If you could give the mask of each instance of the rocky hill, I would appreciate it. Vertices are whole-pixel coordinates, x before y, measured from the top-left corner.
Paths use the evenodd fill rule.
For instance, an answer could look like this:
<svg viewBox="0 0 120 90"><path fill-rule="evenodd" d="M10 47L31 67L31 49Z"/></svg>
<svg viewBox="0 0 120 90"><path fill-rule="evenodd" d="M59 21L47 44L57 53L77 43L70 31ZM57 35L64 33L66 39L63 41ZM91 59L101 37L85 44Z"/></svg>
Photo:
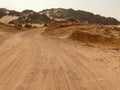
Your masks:
<svg viewBox="0 0 120 90"><path fill-rule="evenodd" d="M19 16L20 14L20 12L13 10L9 10L4 8L0 8L0 18L2 18L2 17L7 15L14 16Z"/></svg>
<svg viewBox="0 0 120 90"><path fill-rule="evenodd" d="M0 22L2 21L2 22L6 21L8 22L8 20L10 24L15 24L17 22L24 24L25 23L35 23L39 24L44 23L49 23L53 21L58 21L63 20L70 19L74 21L87 23L92 24L96 24L111 25L116 25L120 24L120 23L117 19L110 17L106 17L98 15L96 15L92 13L80 10L66 9L60 8L52 9L48 9L38 12L36 12L32 10L25 10L21 12L18 12L13 10L9 10L4 8L0 8L0 20L1 18ZM17 16L18 17L14 17L14 19L13 16ZM1 19L3 18L4 16L4 19ZM6 15L7 17L5 17ZM12 17L10 17L11 15ZM7 20L5 19L7 18ZM13 18L12 20L11 18Z"/></svg>
<svg viewBox="0 0 120 90"><path fill-rule="evenodd" d="M6 24L7 24L11 21L16 20L19 16L20 14L21 13L13 10L9 10L4 8L0 8L0 22Z"/></svg>
<svg viewBox="0 0 120 90"><path fill-rule="evenodd" d="M80 22L84 22L92 24L100 24L111 25L115 25L120 24L120 23L117 19L110 17L106 17L98 15L96 15L92 13L84 11L78 10L68 9L59 8L55 9L47 9L39 12L40 14L44 14L48 16L49 18L57 20L69 18L72 18L78 20Z"/></svg>
<svg viewBox="0 0 120 90"><path fill-rule="evenodd" d="M43 23L47 23L51 22L50 18L43 14L40 14L34 11L30 10L23 10L25 11L21 12L18 19L11 22L9 23L13 23L18 22L23 24L26 23L40 23L38 24Z"/></svg>

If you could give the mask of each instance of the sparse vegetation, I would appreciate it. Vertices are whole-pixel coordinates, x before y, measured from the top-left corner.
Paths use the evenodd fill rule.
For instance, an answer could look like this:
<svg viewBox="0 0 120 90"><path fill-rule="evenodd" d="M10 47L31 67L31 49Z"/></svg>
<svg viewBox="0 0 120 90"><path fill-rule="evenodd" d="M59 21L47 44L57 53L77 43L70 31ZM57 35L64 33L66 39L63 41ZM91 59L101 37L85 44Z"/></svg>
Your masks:
<svg viewBox="0 0 120 90"><path fill-rule="evenodd" d="M21 30L22 30L22 24L18 23L17 22L14 26L16 29Z"/></svg>
<svg viewBox="0 0 120 90"><path fill-rule="evenodd" d="M28 28L32 28L32 25L30 24L25 24L24 28L25 27Z"/></svg>
<svg viewBox="0 0 120 90"><path fill-rule="evenodd" d="M37 26L32 26L33 28L37 28Z"/></svg>
<svg viewBox="0 0 120 90"><path fill-rule="evenodd" d="M49 25L46 23L44 23L45 28L47 26Z"/></svg>

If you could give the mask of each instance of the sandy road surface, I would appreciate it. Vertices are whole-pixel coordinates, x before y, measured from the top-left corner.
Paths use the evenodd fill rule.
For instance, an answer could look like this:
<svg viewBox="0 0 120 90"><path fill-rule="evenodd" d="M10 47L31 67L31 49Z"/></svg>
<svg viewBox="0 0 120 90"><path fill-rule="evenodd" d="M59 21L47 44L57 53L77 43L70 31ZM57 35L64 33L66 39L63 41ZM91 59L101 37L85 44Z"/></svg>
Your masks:
<svg viewBox="0 0 120 90"><path fill-rule="evenodd" d="M82 48L78 47L59 41L50 39L41 35L40 34L42 30L43 29L37 30L36 28L36 30L24 32L15 35L4 43L4 44L0 46L0 90L120 90L120 83L118 79L111 74L110 74L105 70L101 68L97 65L90 59L80 52L80 50L84 50Z"/></svg>

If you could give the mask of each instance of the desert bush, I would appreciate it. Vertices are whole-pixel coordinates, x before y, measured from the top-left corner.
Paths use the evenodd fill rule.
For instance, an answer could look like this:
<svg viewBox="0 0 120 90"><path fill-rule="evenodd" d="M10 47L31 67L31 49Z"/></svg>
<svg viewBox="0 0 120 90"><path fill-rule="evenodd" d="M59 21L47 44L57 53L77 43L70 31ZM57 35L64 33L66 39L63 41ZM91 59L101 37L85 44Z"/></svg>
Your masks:
<svg viewBox="0 0 120 90"><path fill-rule="evenodd" d="M33 26L33 28L37 28L37 26Z"/></svg>
<svg viewBox="0 0 120 90"><path fill-rule="evenodd" d="M25 24L25 27L28 28L32 28L32 25L30 24Z"/></svg>
<svg viewBox="0 0 120 90"><path fill-rule="evenodd" d="M48 26L47 22L46 24L45 22L44 26Z"/></svg>
<svg viewBox="0 0 120 90"><path fill-rule="evenodd" d="M75 19L73 18L70 18L66 19L67 21L72 22L74 23L75 21L75 23L79 22Z"/></svg>
<svg viewBox="0 0 120 90"><path fill-rule="evenodd" d="M119 31L120 31L120 28L116 27L113 27L114 30Z"/></svg>
<svg viewBox="0 0 120 90"><path fill-rule="evenodd" d="M16 29L21 30L22 28L22 24L18 23L14 25Z"/></svg>

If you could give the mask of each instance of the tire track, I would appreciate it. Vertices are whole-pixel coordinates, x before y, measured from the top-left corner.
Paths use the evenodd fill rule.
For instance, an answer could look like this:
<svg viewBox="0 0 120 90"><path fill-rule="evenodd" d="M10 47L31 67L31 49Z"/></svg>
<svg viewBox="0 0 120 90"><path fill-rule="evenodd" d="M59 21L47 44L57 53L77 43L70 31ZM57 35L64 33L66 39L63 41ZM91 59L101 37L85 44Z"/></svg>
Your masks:
<svg viewBox="0 0 120 90"><path fill-rule="evenodd" d="M87 61L87 58L84 58L84 56L79 55L81 56L76 56L74 51L74 53L72 53L72 52L65 49L66 48L62 49L63 47L61 49L60 45L59 47L62 53L62 55L65 55L71 58L68 60L72 60L75 64L77 67L77 68L74 69L78 69L78 67L82 68L82 70L85 70L83 72L89 73L87 74L91 76L88 76L89 79L91 77L93 81L94 79L94 82L97 82L97 86L98 85L102 88L99 90L103 89L101 90L109 90L110 88L108 87L114 85L112 82L113 81L111 81L105 76L101 73L100 74L99 71L97 68L93 68L94 65L92 65L88 62L90 61ZM108 81L102 82L101 83L98 79L99 76L101 76L105 79L103 80L107 80ZM65 62L66 64L66 59L63 58L62 62L63 60L64 62L64 63L66 66ZM98 71L98 72L98 73L94 73L93 70L96 71ZM91 67L86 66L88 65L91 65ZM106 85L106 82L108 86L104 86ZM72 62L71 67L73 64ZM93 82L92 80L91 84ZM80 59L81 57L81 61ZM67 67L69 67L68 65ZM84 60L86 61L83 61ZM79 73L79 70L78 71ZM108 82L110 83L107 83ZM111 89L112 90L112 87Z"/></svg>
<svg viewBox="0 0 120 90"><path fill-rule="evenodd" d="M39 35L42 29L35 29L37 30L26 31L28 32L23 32L19 34L16 34L12 40L11 38L9 42L8 40L8 45L11 45L6 48L4 46L0 48L0 50L4 50L0 53L0 90L115 90L119 89L113 84L117 82L115 82L113 77L111 77L112 79L109 78L104 71L97 66L92 63L91 60L79 52L79 47L75 47L71 45L62 42L58 40L57 39L53 40L50 38ZM102 77L103 81L98 79Z"/></svg>
<svg viewBox="0 0 120 90"><path fill-rule="evenodd" d="M24 57L24 53L18 58L16 59L18 60L14 59L13 62L11 62L8 66L2 73L0 79L1 77L0 81L0 85L4 85L3 86L4 89L8 84L10 80L11 80L13 75L14 75L15 72L16 74L16 68L18 70L17 66L23 62L21 59ZM3 79L3 77L4 77L4 78Z"/></svg>

